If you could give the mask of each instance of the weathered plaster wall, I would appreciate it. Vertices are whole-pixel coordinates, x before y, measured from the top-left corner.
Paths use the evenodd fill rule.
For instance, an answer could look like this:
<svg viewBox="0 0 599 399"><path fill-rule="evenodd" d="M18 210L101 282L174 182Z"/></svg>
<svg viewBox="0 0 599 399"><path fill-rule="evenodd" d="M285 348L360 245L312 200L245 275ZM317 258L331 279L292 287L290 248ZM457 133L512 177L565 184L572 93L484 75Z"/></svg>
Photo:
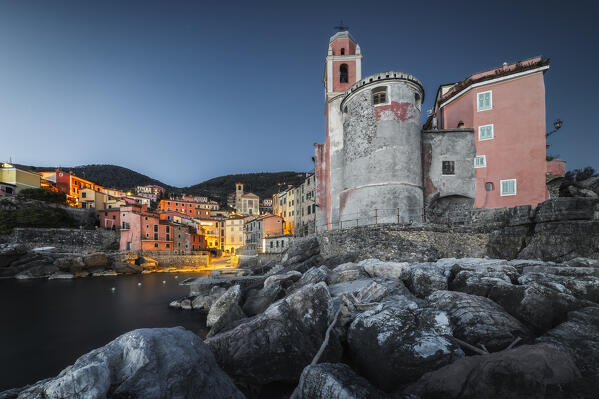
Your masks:
<svg viewBox="0 0 599 399"><path fill-rule="evenodd" d="M474 199L476 178L474 168L474 159L476 152L473 129L456 129L454 130L435 130L422 132L422 161L425 202L427 206L437 199L449 196L462 196ZM455 161L455 175L442 175L442 161Z"/></svg>
<svg viewBox="0 0 599 399"><path fill-rule="evenodd" d="M329 211L329 218L328 223L332 224L339 220L339 195L344 187L343 182L344 160L343 147L344 145L342 115L340 108L342 97L339 96L332 99L328 104L328 115L329 153L330 177L328 184L330 192L328 207Z"/></svg>
<svg viewBox="0 0 599 399"><path fill-rule="evenodd" d="M421 163L420 101L423 97L422 88L413 82L401 79L388 79L363 86L349 94L342 103L343 114L343 189L339 194L339 216L341 221L361 219L371 216L373 209L389 210L400 209L400 221L421 221L422 209ZM387 103L378 105L372 105L372 90L381 86L387 87ZM390 221L398 221L395 213L381 213L380 222Z"/></svg>

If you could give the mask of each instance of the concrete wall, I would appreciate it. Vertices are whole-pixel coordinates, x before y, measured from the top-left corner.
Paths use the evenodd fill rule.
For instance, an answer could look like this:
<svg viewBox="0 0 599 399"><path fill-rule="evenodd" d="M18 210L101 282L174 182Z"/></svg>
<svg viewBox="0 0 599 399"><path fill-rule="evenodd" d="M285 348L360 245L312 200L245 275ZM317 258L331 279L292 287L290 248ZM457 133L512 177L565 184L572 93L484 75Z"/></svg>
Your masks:
<svg viewBox="0 0 599 399"><path fill-rule="evenodd" d="M425 205L429 205L434 201L444 197L453 196L462 196L474 199L476 181L474 169L474 159L476 152L473 129L453 129L451 130L435 130L422 132L422 162ZM455 161L455 175L442 175L442 161Z"/></svg>
<svg viewBox="0 0 599 399"><path fill-rule="evenodd" d="M369 82L353 91L342 101L343 117L343 167L342 182L343 190L339 192L339 220L346 221L365 218L371 215L373 209L400 209L400 219L404 222L421 220L423 202L421 181L421 156L420 103L424 94L419 82L401 78L377 79L370 83L371 78L365 78ZM372 90L382 86L387 87L387 103L372 105ZM396 215L382 216L381 222L385 222L384 217L390 217L389 222L398 220Z"/></svg>

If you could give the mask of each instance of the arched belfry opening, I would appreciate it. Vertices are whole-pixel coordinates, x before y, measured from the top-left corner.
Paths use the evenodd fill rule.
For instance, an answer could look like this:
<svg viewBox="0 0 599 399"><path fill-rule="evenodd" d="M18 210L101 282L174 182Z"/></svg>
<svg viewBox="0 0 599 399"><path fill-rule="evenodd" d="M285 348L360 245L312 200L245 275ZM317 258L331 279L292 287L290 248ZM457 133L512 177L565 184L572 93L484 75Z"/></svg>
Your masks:
<svg viewBox="0 0 599 399"><path fill-rule="evenodd" d="M341 52L340 53L341 55L345 55L345 48L341 48Z"/></svg>
<svg viewBox="0 0 599 399"><path fill-rule="evenodd" d="M348 83L348 68L347 64L341 64L340 66L339 73L340 83Z"/></svg>

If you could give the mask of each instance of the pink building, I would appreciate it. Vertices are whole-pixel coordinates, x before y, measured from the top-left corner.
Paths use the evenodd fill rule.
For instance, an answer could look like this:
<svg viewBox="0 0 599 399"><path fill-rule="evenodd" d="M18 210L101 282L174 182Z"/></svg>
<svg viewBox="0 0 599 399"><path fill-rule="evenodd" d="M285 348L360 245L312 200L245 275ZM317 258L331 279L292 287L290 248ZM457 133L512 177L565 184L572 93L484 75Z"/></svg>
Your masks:
<svg viewBox="0 0 599 399"><path fill-rule="evenodd" d="M476 153L474 163L476 182L474 208L512 207L519 205L535 205L550 197L546 186L546 172L563 173L565 166L562 161L546 163L546 127L544 74L549 68L548 60L537 57L473 75L458 83L441 86L437 93L434 112L438 129L473 128ZM435 123L431 117L424 128L426 129Z"/></svg>

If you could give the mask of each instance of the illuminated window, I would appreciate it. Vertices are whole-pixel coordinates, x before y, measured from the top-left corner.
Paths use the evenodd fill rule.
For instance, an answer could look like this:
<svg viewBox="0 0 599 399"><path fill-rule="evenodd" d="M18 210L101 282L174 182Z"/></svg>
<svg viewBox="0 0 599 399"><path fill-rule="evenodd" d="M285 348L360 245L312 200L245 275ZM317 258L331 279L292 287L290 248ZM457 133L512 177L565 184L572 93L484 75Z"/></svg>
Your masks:
<svg viewBox="0 0 599 399"><path fill-rule="evenodd" d="M372 90L372 93L373 105L384 104L387 102L387 87L383 86L384 87L379 87Z"/></svg>

